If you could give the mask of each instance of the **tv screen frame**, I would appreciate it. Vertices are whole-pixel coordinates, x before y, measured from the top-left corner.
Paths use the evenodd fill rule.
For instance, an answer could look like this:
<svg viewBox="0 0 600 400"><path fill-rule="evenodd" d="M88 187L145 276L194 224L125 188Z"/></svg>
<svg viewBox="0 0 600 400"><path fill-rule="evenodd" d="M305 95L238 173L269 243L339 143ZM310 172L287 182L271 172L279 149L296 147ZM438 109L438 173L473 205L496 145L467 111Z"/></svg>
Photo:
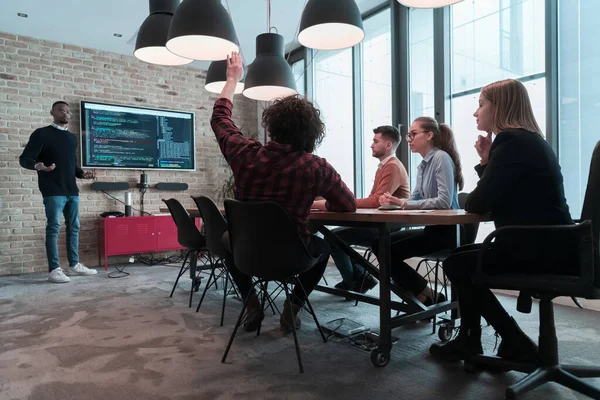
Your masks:
<svg viewBox="0 0 600 400"><path fill-rule="evenodd" d="M180 111L169 109L165 109L145 107L117 104L86 100L80 100L80 148L81 168L94 169L103 169L110 170L117 169L122 170L153 171L171 171L169 172L183 171L187 172L196 171L197 166L195 128L195 112ZM153 167L135 167L107 166L89 165L86 157L87 145L86 109L84 105L88 104L105 107L117 107L121 109L128 109L140 111L145 114L149 112L153 115L159 115L159 113L169 113L185 115L189 115L191 120L192 161L192 168L175 168Z"/></svg>

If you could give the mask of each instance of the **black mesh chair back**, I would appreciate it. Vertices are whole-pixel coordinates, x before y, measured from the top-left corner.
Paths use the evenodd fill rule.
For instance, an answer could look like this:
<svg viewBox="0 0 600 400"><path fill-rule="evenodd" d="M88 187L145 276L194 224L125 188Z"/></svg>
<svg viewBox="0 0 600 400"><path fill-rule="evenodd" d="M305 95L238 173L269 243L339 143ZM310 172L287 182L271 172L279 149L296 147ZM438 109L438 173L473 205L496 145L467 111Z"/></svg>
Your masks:
<svg viewBox="0 0 600 400"><path fill-rule="evenodd" d="M215 203L209 198L205 196L192 197L192 198L197 206L203 221L204 231L206 239L206 246L210 253L220 258L224 258L225 251L222 239L223 235L227 230L227 223L223 215Z"/></svg>
<svg viewBox="0 0 600 400"><path fill-rule="evenodd" d="M595 286L600 288L600 251L599 247L600 237L600 140L596 145L592 154L588 179L581 216L581 220L590 220L592 224L594 246L595 282Z"/></svg>
<svg viewBox="0 0 600 400"><path fill-rule="evenodd" d="M472 224L463 224L461 231L461 245L466 245L475 243L478 232L479 227L479 223L474 223ZM460 209L464 209L469 193L467 192L462 192L458 194L458 201Z"/></svg>
<svg viewBox="0 0 600 400"><path fill-rule="evenodd" d="M227 199L225 203L229 237L235 263L240 270L248 275L257 277L264 280L287 281L292 277L308 270L314 266L319 259L312 256L297 231L296 227L285 209L274 201L242 201Z"/></svg>
<svg viewBox="0 0 600 400"><path fill-rule="evenodd" d="M172 198L167 200L163 199L162 200L167 206L174 221L177 227L178 237L178 243L182 246L191 249L199 250L205 247L206 243L205 237L200 232L184 207L178 200Z"/></svg>

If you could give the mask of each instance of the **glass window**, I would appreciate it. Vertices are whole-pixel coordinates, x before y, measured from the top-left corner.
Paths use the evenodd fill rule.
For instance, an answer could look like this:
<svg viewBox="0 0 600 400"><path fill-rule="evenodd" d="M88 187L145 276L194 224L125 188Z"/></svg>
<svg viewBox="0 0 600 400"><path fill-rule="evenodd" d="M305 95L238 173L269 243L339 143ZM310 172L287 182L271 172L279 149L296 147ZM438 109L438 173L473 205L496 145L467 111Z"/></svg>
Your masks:
<svg viewBox="0 0 600 400"><path fill-rule="evenodd" d="M360 198L368 195L372 188L379 160L373 157L370 147L373 139L373 129L379 126L392 124L391 59L391 27L390 10L388 9L375 15L364 21L366 36L362 43L363 111L363 150L363 174L362 178L363 186L363 194L357 193Z"/></svg>
<svg viewBox="0 0 600 400"><path fill-rule="evenodd" d="M321 116L326 128L326 136L322 143L315 153L324 158L337 170L348 187L354 191L354 155L353 102L352 67L352 49L345 49L340 51L317 51L313 59L314 73L314 102L321 112Z"/></svg>
<svg viewBox="0 0 600 400"><path fill-rule="evenodd" d="M473 0L461 2L451 7L452 29L452 76L453 92L457 93L482 87L491 82L509 78L517 78L545 72L545 0Z"/></svg>
<svg viewBox="0 0 600 400"><path fill-rule="evenodd" d="M451 7L452 54L451 75L452 94L451 103L451 126L454 132L465 178L464 192L469 192L475 188L479 178L473 168L480 161L474 147L475 141L481 132L477 131L473 114L477 108L480 88L492 82L508 78L521 79L527 88L538 125L545 132L546 113L545 66L545 0L472 0L459 3ZM480 225L477 242L481 241L494 229L493 224L489 223Z"/></svg>
<svg viewBox="0 0 600 400"><path fill-rule="evenodd" d="M559 71L559 134L558 138L559 158L564 178L565 193L572 216L577 219L580 215L587 183L592 152L599 138L598 129L600 125L600 81L597 76L600 69L600 42L594 33L597 23L597 17L600 13L600 2L596 0L575 0L567 2L559 2L559 47L558 51Z"/></svg>
<svg viewBox="0 0 600 400"><path fill-rule="evenodd" d="M296 86L299 95L305 96L305 63L304 58L300 60L295 62L291 64L291 67L295 78Z"/></svg>
<svg viewBox="0 0 600 400"><path fill-rule="evenodd" d="M473 146L481 132L477 131L473 114L478 106L479 88L498 80L510 78L525 78L524 84L528 90L537 122L544 133L546 124L545 55L545 4L543 0L475 0L462 2L452 6L451 17L452 41L452 126L456 139L465 178L464 192L471 191L476 185L478 177L473 168L479 162L479 158Z"/></svg>
<svg viewBox="0 0 600 400"><path fill-rule="evenodd" d="M434 102L434 54L433 9L422 9L412 8L409 10L410 60L410 101L409 124L418 117L423 116L435 117ZM416 186L417 168L422 159L421 155L417 153L411 153L410 183L412 188Z"/></svg>

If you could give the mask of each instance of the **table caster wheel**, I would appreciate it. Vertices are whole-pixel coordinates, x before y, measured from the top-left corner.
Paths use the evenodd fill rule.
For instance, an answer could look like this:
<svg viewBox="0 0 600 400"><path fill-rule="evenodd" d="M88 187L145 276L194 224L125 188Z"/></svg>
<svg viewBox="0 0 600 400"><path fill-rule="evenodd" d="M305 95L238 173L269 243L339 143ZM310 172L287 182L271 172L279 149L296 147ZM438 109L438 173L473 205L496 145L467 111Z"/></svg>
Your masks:
<svg viewBox="0 0 600 400"><path fill-rule="evenodd" d="M373 349L375 350L372 350L370 358L372 363L375 367L382 367L386 366L389 362L390 360L390 356L389 352L386 353L382 352L378 349Z"/></svg>

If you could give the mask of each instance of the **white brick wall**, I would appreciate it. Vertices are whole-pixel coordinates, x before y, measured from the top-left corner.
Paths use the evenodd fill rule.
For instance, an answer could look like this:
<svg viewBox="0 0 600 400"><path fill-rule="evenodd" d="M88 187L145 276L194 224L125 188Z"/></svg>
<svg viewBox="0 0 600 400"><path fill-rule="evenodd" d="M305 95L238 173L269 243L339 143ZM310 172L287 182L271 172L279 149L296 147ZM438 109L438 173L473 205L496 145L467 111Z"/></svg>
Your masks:
<svg viewBox="0 0 600 400"><path fill-rule="evenodd" d="M162 67L144 63L131 56L127 56L0 32L0 275L39 271L48 271L44 247L45 219L42 198L38 191L36 173L19 167L18 158L31 133L37 128L51 123L49 112L52 103L57 100L69 101L73 115L70 131L79 134L79 100L86 100L128 105L134 105L196 112L197 172L169 172L147 171L151 185L158 182L187 182L191 188L184 192L161 192L150 188L145 197L145 210L152 213L158 212L162 198L176 197L188 206L193 206L189 196L203 194L214 197L217 188L228 175L209 124L212 105L216 97L203 89L205 72L191 67ZM79 180L81 225L80 240L80 260L89 265L97 265L96 221L99 213L108 210L122 210L123 206L101 193L90 191L90 182ZM257 130L257 103L236 95L233 117L246 134ZM131 186L138 182L141 171L97 170L98 181L129 181ZM65 267L64 232L62 230L59 245L61 264ZM139 208L139 194L134 192L135 207ZM115 197L122 198L124 192L115 192Z"/></svg>

